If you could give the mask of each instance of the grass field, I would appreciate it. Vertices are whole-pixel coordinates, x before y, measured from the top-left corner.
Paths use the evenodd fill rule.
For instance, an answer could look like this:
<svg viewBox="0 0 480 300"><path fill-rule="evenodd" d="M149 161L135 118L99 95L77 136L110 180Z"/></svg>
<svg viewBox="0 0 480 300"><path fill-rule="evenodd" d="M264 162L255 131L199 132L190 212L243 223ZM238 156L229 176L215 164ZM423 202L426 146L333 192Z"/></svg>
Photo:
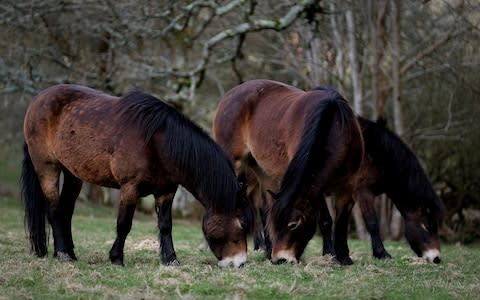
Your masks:
<svg viewBox="0 0 480 300"><path fill-rule="evenodd" d="M127 239L124 268L111 265L108 258L108 253L114 238L115 213L111 209L79 202L73 220L73 233L78 261L73 263L61 263L51 257L40 259L30 254L23 226L23 215L18 198L2 197L0 203L0 298L15 299L172 299L319 299L478 299L480 295L480 245L444 245L442 256L443 262L439 265L428 264L415 257L405 242L387 242L386 246L395 259L388 261L380 261L371 257L369 242L354 240L349 240L354 266L343 267L332 263L330 258L321 256L321 239L317 236L308 246L302 262L297 265L272 265L265 258L264 253L250 251L247 265L240 269L222 269L216 266L216 260L209 250L204 250L200 224L196 222L175 220L173 237L178 257L181 263L181 267L165 267L159 263L156 224L153 217L137 214L131 233ZM48 248L52 254L52 245Z"/></svg>

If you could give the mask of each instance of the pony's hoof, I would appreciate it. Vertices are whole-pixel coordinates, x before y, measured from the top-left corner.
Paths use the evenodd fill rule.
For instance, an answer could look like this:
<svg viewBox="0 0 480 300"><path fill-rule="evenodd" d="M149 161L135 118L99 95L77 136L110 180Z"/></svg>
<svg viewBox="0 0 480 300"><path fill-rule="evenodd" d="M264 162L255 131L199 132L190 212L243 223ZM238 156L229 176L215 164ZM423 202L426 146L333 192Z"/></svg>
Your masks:
<svg viewBox="0 0 480 300"><path fill-rule="evenodd" d="M340 265L353 265L353 262L351 258L347 256L348 257L340 258L337 257L336 260Z"/></svg>
<svg viewBox="0 0 480 300"><path fill-rule="evenodd" d="M322 255L324 256L328 255L335 256L335 251L332 249L324 249Z"/></svg>
<svg viewBox="0 0 480 300"><path fill-rule="evenodd" d="M266 247L264 246L257 246L259 247L254 247L254 251L257 252L262 252L266 251Z"/></svg>
<svg viewBox="0 0 480 300"><path fill-rule="evenodd" d="M165 263L163 264L166 266L171 266L175 267L180 266L180 264L178 260L176 259L173 260Z"/></svg>
<svg viewBox="0 0 480 300"><path fill-rule="evenodd" d="M266 250L266 246L264 242L260 242L256 241L254 243L254 251L264 251Z"/></svg>
<svg viewBox="0 0 480 300"><path fill-rule="evenodd" d="M383 260L390 259L392 259L392 256L386 251L382 251L382 252L374 254L373 255L375 258Z"/></svg>
<svg viewBox="0 0 480 300"><path fill-rule="evenodd" d="M64 262L72 262L76 260L76 257L72 257L67 253L59 251L56 253L56 257L59 261Z"/></svg>
<svg viewBox="0 0 480 300"><path fill-rule="evenodd" d="M123 260L119 259L115 259L111 260L111 262L114 266L115 265L119 266L124 267L124 265Z"/></svg>

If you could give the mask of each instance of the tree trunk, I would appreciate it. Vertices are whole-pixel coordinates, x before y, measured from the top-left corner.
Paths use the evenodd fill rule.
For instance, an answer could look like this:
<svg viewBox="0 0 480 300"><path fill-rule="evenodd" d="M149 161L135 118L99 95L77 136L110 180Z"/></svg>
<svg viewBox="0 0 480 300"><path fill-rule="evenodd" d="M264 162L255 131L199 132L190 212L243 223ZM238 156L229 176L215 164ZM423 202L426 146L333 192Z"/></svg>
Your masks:
<svg viewBox="0 0 480 300"><path fill-rule="evenodd" d="M377 197L376 202L377 200L377 210L379 217L380 234L383 239L390 239L392 238L390 228L390 223L392 212L392 204L389 198L384 194Z"/></svg>
<svg viewBox="0 0 480 300"><path fill-rule="evenodd" d="M393 15L392 30L392 78L393 82L392 87L392 96L394 119L394 127L397 134L401 137L403 137L404 133L403 117L402 113L401 102L401 84L400 61L401 44L400 37L401 15L401 1L397 0L392 0L392 11Z"/></svg>
<svg viewBox="0 0 480 300"><path fill-rule="evenodd" d="M386 100L386 80L385 75L382 70L382 65L384 57L386 41L386 22L387 0L371 1L371 15L372 19L371 24L372 28L373 48L373 86L376 112L374 112L375 118L384 118L384 108Z"/></svg>
<svg viewBox="0 0 480 300"><path fill-rule="evenodd" d="M352 10L348 9L345 14L346 21L347 25L348 35L348 50L349 58L351 69L351 75L353 91L353 105L355 113L359 115L363 115L362 104L363 99L362 96L362 88L358 68L357 54L357 50L355 36L355 26L353 14ZM367 231L359 205L354 205L352 213L358 238L363 239L363 240L368 239L369 235Z"/></svg>
<svg viewBox="0 0 480 300"><path fill-rule="evenodd" d="M363 219L363 216L359 205L355 204L352 210L352 214L355 226L355 230L358 238L362 240L368 240L369 238L369 234L367 231L365 223Z"/></svg>
<svg viewBox="0 0 480 300"><path fill-rule="evenodd" d="M104 205L108 204L109 200L105 190L103 189L107 189L100 186L88 183L84 183L84 187L87 200L95 203Z"/></svg>
<svg viewBox="0 0 480 300"><path fill-rule="evenodd" d="M401 138L404 134L403 119L401 105L401 95L400 62L401 41L400 40L401 10L401 0L391 0L392 14L393 15L392 22L392 77L393 84L392 85L392 100L393 104L394 126L396 132ZM393 206L390 227L390 231L392 239L397 240L403 236L402 230L403 226L403 221L400 212Z"/></svg>
<svg viewBox="0 0 480 300"><path fill-rule="evenodd" d="M362 88L359 74L357 57L357 53L355 37L354 33L355 31L355 27L353 13L351 9L348 9L346 13L346 18L348 31L349 49L349 57L351 68L351 74L353 90L353 95L354 111L359 115L363 115L362 104Z"/></svg>
<svg viewBox="0 0 480 300"><path fill-rule="evenodd" d="M373 76L372 81L375 104L374 119L385 118L385 106L390 90L385 73L382 67L384 63L387 41L387 28L386 24L388 5L390 0L370 1L371 22L370 20L373 48L373 53L372 70ZM384 194L377 201L377 213L379 217L380 228L381 234L384 239L398 238L401 234L402 222L400 214L391 201ZM398 84L398 93L400 93ZM399 76L397 81L399 84ZM400 58L397 56L397 60Z"/></svg>
<svg viewBox="0 0 480 300"><path fill-rule="evenodd" d="M335 13L330 13L330 22L333 34L333 38L335 49L336 56L335 59L335 68L337 75L341 83L344 78L344 65L343 60L344 60L343 56L344 56L343 52L342 39L339 30L339 25L336 18L337 18ZM330 2L330 11L335 12L335 4L332 2ZM343 87L340 90L341 94L343 91Z"/></svg>
<svg viewBox="0 0 480 300"><path fill-rule="evenodd" d="M118 211L119 206L120 202L120 189L116 189L111 188L109 189L109 193L110 203L111 201L113 208L114 206L115 211Z"/></svg>

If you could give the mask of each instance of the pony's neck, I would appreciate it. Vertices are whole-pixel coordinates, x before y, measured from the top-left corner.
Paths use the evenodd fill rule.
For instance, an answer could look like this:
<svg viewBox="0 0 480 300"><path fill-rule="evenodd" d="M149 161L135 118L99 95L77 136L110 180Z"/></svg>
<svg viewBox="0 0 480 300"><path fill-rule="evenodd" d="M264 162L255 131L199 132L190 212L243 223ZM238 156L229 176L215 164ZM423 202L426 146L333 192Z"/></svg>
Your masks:
<svg viewBox="0 0 480 300"><path fill-rule="evenodd" d="M184 179L182 183L179 183L183 186L199 201L206 210L211 210L216 213L230 213L235 207L237 195L235 194L230 195L229 199L222 198L218 198L220 194L209 194L204 188L199 186L192 182L192 180Z"/></svg>
<svg viewBox="0 0 480 300"><path fill-rule="evenodd" d="M407 186L403 187L403 191L399 193L398 191L392 191L390 190L386 192L387 195L393 202L402 215L409 211L414 211L422 208L435 207L437 206L437 196L431 186L422 186L417 189L413 188L407 184Z"/></svg>
<svg viewBox="0 0 480 300"><path fill-rule="evenodd" d="M207 198L199 187L195 185L193 181L187 176L181 176L184 177L179 179L179 183L193 195L193 197L199 201L205 209L210 209L212 205L211 203Z"/></svg>
<svg viewBox="0 0 480 300"><path fill-rule="evenodd" d="M235 176L234 170L227 156L218 145L209 136L206 132L182 115L177 112L172 110L163 124L165 130L160 130L155 133L155 140L158 155L162 156L164 161L169 164L176 170L178 183L184 186L207 208L214 207L217 209L223 209L227 212L232 211L235 205L236 195L239 189L238 183Z"/></svg>

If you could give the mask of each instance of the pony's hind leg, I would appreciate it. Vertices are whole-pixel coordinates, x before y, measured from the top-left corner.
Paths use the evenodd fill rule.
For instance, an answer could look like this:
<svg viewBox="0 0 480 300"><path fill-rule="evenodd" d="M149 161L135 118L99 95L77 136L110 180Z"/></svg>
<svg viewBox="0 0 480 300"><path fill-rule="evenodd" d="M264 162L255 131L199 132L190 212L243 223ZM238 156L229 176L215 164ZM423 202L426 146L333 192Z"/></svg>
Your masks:
<svg viewBox="0 0 480 300"><path fill-rule="evenodd" d="M386 250L383 244L380 234L379 226L377 216L375 212L374 205L374 195L367 191L357 191L354 196L356 201L359 206L368 231L370 235L371 239L372 253L374 257L381 259L388 259L393 258Z"/></svg>
<svg viewBox="0 0 480 300"><path fill-rule="evenodd" d="M156 200L155 207L157 215L157 219L159 232L160 250L160 256L161 260L164 265L172 265L176 266L180 264L179 263L174 248L172 237L172 213L171 215L172 204L175 194L175 188L172 191L165 194L159 196L155 195Z"/></svg>
<svg viewBox="0 0 480 300"><path fill-rule="evenodd" d="M76 256L74 252L74 245L72 235L71 226L71 222L73 214L75 203L78 196L80 192L82 185L82 181L74 176L67 170L63 168L64 181L60 197L58 208L58 216L61 220L60 219L62 230L64 243L65 247L62 251L58 250L53 254L61 259L72 260L77 260Z"/></svg>
<svg viewBox="0 0 480 300"><path fill-rule="evenodd" d="M116 225L117 236L115 241L110 251L109 256L112 263L116 265L124 266L124 247L126 238L132 227L132 222L136 207L136 204L139 197L137 191L136 185L125 185L121 187L120 201L117 219L117 227Z"/></svg>
<svg viewBox="0 0 480 300"><path fill-rule="evenodd" d="M53 163L45 163L39 168L39 176L42 189L44 193L47 204L47 218L52 228L54 243L54 256L61 260L70 261L75 259L68 254L69 243L66 238L67 234L71 229L66 227L65 221L66 217L65 201L60 201L59 190L59 186L60 166Z"/></svg>

